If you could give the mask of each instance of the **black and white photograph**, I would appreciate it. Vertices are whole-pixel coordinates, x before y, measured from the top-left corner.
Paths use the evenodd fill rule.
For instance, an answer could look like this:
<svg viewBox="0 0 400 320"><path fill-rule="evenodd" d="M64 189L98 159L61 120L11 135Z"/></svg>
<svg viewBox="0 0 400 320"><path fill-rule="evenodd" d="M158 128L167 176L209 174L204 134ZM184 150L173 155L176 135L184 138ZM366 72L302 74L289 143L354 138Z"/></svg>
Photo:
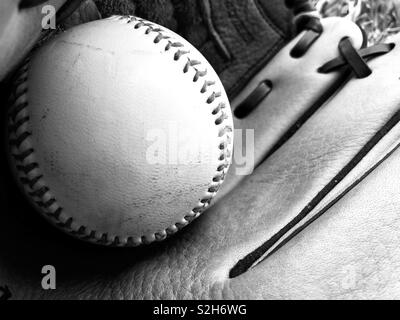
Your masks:
<svg viewBox="0 0 400 320"><path fill-rule="evenodd" d="M155 319L250 317L258 304L270 301L319 300L400 300L400 0L0 0L0 108L1 112L0 195L0 301L25 300L128 300L138 306L146 302L144 314Z"/></svg>

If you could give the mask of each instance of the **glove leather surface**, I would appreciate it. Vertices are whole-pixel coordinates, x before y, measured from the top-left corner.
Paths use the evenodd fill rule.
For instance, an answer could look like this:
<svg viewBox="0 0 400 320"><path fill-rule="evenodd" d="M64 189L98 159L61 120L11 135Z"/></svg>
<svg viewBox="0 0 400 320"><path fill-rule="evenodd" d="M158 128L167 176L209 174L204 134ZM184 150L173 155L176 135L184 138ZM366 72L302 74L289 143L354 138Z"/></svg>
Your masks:
<svg viewBox="0 0 400 320"><path fill-rule="evenodd" d="M235 177L235 166L231 171L223 196L195 222L165 242L136 249L110 249L92 246L73 240L50 227L33 211L11 183L6 164L2 163L2 201L7 209L0 214L0 285L8 285L14 298L37 299L107 299L211 299L400 298L399 206L400 152L397 148L400 136L397 115L400 103L399 79L400 73L400 37L390 39L397 44L391 52L367 63L374 72L366 79L351 79L344 84L339 71L328 74L318 74L318 67L339 55L337 47L340 39L348 35L357 49L362 45L362 35L357 26L345 20L334 18L323 21L325 31L304 57L294 60L288 53L299 38L295 39L276 55L273 59L233 101L233 108L252 91L259 79L270 78L274 85L273 91L248 118L236 121L236 128L255 128L256 168L250 176ZM267 252L259 262L233 278L228 275L238 262L283 230L287 230L279 238L272 253ZM265 158L271 148L309 107L319 106L308 120L277 151ZM41 267L47 264L55 265L57 272L57 290L41 290ZM337 87L339 79L343 85L324 103L316 103L333 86ZM286 228L306 207L309 214L298 223ZM331 183L344 168L350 168L337 182Z"/></svg>
<svg viewBox="0 0 400 320"><path fill-rule="evenodd" d="M324 21L324 33L304 57L294 60L288 53L299 37L278 52L289 35L287 20L281 1L235 1L231 7L204 0L201 17L205 37L195 38L197 24L177 21L159 21L161 15L137 1L136 13L178 31L200 48L216 67L234 99L231 104L235 109L261 80L270 79L274 89L246 119L235 119L236 129L255 129L255 171L249 176L235 175L238 164L234 164L215 204L196 221L166 242L134 249L109 249L86 244L66 236L49 226L29 205L12 182L4 153L2 154L0 194L4 209L0 214L0 287L7 285L14 299L202 299L351 298L399 298L399 262L398 177L400 173L398 144L400 135L398 123L400 60L400 38L390 39L398 45L391 53L368 62L374 73L368 78L343 81L341 71L324 74L317 73L318 67L339 55L337 47L342 37L349 36L357 49L362 45L362 34L355 25L342 19L328 19ZM1 61L11 61L1 73L1 78L15 65L39 36L39 28L26 27L39 20L40 11L33 7L15 19L4 20L17 34ZM57 289L46 291L41 288L41 268L48 264L55 265L57 272ZM257 264L246 265L242 259L271 239L276 239ZM278 150L271 154L271 150L294 125L310 110L314 112L304 123ZM246 267L232 278L230 272L239 263ZM187 8L178 7L180 14L171 16L186 17ZM15 4L5 2L5 6L16 15ZM305 212L306 216L297 223L292 222ZM243 21L255 21L242 29ZM268 15L272 8L280 14ZM335 95L327 96L336 87ZM57 7L64 2L54 1ZM249 51L260 56L250 56ZM20 32L27 28L29 33Z"/></svg>

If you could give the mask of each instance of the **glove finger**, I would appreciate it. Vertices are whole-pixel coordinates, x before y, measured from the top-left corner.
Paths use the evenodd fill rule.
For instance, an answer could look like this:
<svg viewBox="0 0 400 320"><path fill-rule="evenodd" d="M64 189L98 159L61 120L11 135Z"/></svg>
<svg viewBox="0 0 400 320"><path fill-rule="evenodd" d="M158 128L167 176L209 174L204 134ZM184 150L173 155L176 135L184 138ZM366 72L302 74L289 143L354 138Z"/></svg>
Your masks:
<svg viewBox="0 0 400 320"><path fill-rule="evenodd" d="M344 231L361 224L364 217L371 219L377 229L384 229L386 219L394 219L390 214L383 221L373 220L371 209L361 204L360 199L365 201L368 196L364 193L358 197L346 197L345 206L340 199L359 184L365 189L381 186L387 190L398 189L393 182L388 186L381 178L389 173L381 173L381 166L395 151L400 140L399 111L400 92L395 89L398 85L400 69L400 52L399 48L400 36L391 38L397 45L391 52L368 63L373 72L370 76L364 79L352 79L314 115L303 126L283 147L261 165L253 180L257 188L266 190L265 199L256 205L256 212L263 212L262 218L258 219L258 224L253 228L249 243L259 238L260 245L240 259L231 272L232 277L238 276L238 283L250 283L248 279L263 275L266 281L277 280L276 274L271 276L270 266L276 267L274 255L284 255L294 247L298 249L298 255L309 254L304 242L294 237L301 231L312 244L313 249L318 248L329 255L324 257L326 263L333 258L336 264L347 260L347 265L354 265L354 254L358 248L372 249L372 245L365 246L363 238L373 235L382 237L382 241L388 243L391 239L383 233L368 233L372 229L359 227L351 233L339 232L343 246L353 242L344 253L335 248L336 242L325 240L337 231L336 226L331 227L316 219L323 216L351 207L350 212L365 210L366 216L358 216L341 224ZM299 283L308 284L303 275L305 264L308 269L313 262L304 258L299 268L290 272L299 277ZM340 278L340 271L324 266L318 276L335 279ZM387 196L378 191L375 208L389 203ZM316 220L320 227L312 227L319 240L310 240L307 227ZM373 173L381 180L380 184L374 184L363 182ZM370 253L364 252L357 255L365 260L372 257ZM279 294L284 294L278 285ZM374 191L369 197L375 198ZM355 199L354 204L348 199ZM290 249L285 248L287 242ZM355 266L361 266L361 262ZM348 216L347 212L342 214Z"/></svg>

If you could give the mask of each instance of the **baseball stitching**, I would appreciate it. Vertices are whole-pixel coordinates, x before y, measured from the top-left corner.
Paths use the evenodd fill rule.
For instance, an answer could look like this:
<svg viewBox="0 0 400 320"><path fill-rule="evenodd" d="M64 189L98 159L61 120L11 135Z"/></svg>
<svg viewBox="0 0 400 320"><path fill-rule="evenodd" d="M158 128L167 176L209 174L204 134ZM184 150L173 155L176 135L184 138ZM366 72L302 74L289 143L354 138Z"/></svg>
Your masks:
<svg viewBox="0 0 400 320"><path fill-rule="evenodd" d="M185 74L192 68L195 72L193 83L205 79L200 93L206 95L206 104L215 104L212 114L215 124L219 129L218 138L222 138L223 142L218 145L219 150L218 166L215 174L205 194L191 211L179 221L165 229L152 234L139 237L128 236L123 238L117 235L111 235L93 230L88 226L80 225L76 223L73 217L67 216L64 209L58 203L56 199L45 182L45 178L41 172L39 164L35 160L35 152L31 138L33 132L29 129L28 86L29 56L15 77L15 86L9 102L10 108L8 118L8 128L10 153L15 162L14 167L18 178L30 200L54 224L67 233L75 235L81 239L100 244L112 246L136 246L162 240L178 231L200 215L208 206L223 182L231 160L231 151L229 147L232 143L233 135L233 127L225 120L229 119L229 114L225 110L228 106L223 102L218 101L222 95L221 91L210 90L217 83L206 78L207 70L197 69L203 64L199 60L190 60L190 49L178 41L174 41L172 37L166 34L164 29L148 21L132 16L113 16L106 20L118 21L128 24L132 24L134 29L146 28L145 35L157 34L153 40L155 45L167 42L163 51L176 50L173 56L174 61L180 60L183 56L187 57L187 62L182 70Z"/></svg>

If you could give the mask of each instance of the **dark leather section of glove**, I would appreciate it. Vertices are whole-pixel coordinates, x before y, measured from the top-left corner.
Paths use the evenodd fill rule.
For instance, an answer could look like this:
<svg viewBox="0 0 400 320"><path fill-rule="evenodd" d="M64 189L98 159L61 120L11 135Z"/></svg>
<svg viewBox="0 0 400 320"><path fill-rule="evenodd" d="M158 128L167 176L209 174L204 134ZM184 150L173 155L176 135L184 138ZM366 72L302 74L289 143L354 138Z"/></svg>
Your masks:
<svg viewBox="0 0 400 320"><path fill-rule="evenodd" d="M203 53L219 74L231 99L245 86L255 73L261 69L284 45L292 36L292 16L281 0L257 0L253 1L245 0L220 1L204 0L171 0L157 1L135 0L97 0L96 3L103 17L115 14L130 14L139 16L167 27L183 36Z"/></svg>

